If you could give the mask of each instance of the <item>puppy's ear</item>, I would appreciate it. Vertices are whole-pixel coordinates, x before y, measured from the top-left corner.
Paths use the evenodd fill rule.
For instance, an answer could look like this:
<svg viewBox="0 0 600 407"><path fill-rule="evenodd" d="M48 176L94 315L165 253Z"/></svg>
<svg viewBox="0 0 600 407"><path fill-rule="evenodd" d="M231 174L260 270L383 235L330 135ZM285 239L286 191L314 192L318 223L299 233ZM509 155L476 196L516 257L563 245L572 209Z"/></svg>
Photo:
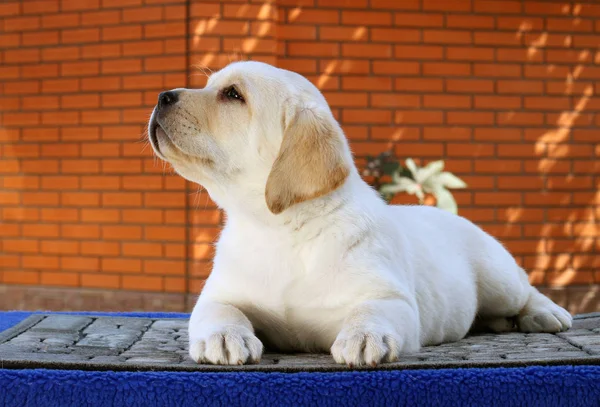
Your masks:
<svg viewBox="0 0 600 407"><path fill-rule="evenodd" d="M278 214L295 204L322 196L334 190L340 186L349 174L350 168L349 156L341 129L329 114L309 109L299 109L286 127L278 156L272 168L267 181L265 194L268 207L272 213Z"/></svg>

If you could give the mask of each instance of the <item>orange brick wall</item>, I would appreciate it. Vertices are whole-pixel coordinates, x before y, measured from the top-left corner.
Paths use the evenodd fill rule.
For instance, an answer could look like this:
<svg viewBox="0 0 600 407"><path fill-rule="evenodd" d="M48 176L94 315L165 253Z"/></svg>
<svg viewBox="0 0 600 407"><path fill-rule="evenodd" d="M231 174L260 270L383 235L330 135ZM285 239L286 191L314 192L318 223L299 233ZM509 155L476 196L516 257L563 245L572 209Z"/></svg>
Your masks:
<svg viewBox="0 0 600 407"><path fill-rule="evenodd" d="M600 4L561 1L441 0L284 0L264 1L62 0L10 0L0 3L0 283L171 292L197 292L210 269L210 257L222 216L207 196L152 158L151 149L140 140L158 92L167 88L204 86L207 72L239 58L265 61L301 73L313 81L325 94L352 143L359 165L366 155L393 149L400 158L412 157L423 162L444 157L448 169L464 179L470 188L455 193L461 213L501 239L524 265L537 285L560 286L599 283L600 151L598 81L600 77Z"/></svg>

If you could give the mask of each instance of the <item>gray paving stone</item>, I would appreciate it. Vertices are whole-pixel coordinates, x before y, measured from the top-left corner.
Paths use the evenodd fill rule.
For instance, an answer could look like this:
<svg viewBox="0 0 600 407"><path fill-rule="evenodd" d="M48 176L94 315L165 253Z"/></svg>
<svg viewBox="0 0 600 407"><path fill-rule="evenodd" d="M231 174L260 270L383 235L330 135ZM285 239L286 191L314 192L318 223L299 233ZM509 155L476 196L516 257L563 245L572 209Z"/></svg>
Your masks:
<svg viewBox="0 0 600 407"><path fill-rule="evenodd" d="M306 371L343 370L348 368L336 364L330 354L291 354L265 353L259 364L228 367L196 364L188 355L187 320L59 315L41 316L37 315L10 330L10 334L0 336L0 363L10 367L82 368L121 370L153 370L157 369L199 371L254 370ZM557 334L526 334L515 332L503 334L475 334L457 342L422 348L418 353L403 355L399 362L379 365L379 369L396 369L483 366L513 366L527 364L568 364L575 363L600 364L600 315L575 320L575 326L572 330Z"/></svg>
<svg viewBox="0 0 600 407"><path fill-rule="evenodd" d="M41 331L58 332L77 332L92 322L94 320L88 317L67 315L50 315L29 330L33 332Z"/></svg>

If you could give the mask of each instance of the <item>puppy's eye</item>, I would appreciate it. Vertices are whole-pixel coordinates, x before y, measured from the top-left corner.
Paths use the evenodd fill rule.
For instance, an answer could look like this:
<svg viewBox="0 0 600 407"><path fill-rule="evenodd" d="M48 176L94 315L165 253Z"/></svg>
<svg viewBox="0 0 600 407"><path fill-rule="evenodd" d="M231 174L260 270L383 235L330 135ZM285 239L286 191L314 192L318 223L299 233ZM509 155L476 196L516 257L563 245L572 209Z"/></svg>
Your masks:
<svg viewBox="0 0 600 407"><path fill-rule="evenodd" d="M224 89L223 92L223 96L227 99L231 100L236 99L240 101L244 102L244 99L234 86L230 86L230 87Z"/></svg>

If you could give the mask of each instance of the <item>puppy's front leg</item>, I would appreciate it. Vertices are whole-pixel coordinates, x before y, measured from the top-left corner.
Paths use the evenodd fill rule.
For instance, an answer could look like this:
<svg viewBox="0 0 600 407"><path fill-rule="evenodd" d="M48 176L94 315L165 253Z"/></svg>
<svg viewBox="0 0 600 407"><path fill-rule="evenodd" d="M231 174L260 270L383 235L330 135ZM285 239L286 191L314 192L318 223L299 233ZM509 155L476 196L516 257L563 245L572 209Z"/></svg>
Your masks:
<svg viewBox="0 0 600 407"><path fill-rule="evenodd" d="M192 359L199 363L207 363L229 365L239 365L247 363L258 363L262 354L263 345L259 339L255 336L251 322L239 309L231 305L200 299L196 304L192 313L189 324L189 353Z"/></svg>
<svg viewBox="0 0 600 407"><path fill-rule="evenodd" d="M396 361L401 353L413 352L418 350L420 346L419 335L419 318L416 306L400 299L384 299L380 300L369 300L356 307L346 319L331 349L335 362L351 366L369 365L374 366L383 361L391 362Z"/></svg>

